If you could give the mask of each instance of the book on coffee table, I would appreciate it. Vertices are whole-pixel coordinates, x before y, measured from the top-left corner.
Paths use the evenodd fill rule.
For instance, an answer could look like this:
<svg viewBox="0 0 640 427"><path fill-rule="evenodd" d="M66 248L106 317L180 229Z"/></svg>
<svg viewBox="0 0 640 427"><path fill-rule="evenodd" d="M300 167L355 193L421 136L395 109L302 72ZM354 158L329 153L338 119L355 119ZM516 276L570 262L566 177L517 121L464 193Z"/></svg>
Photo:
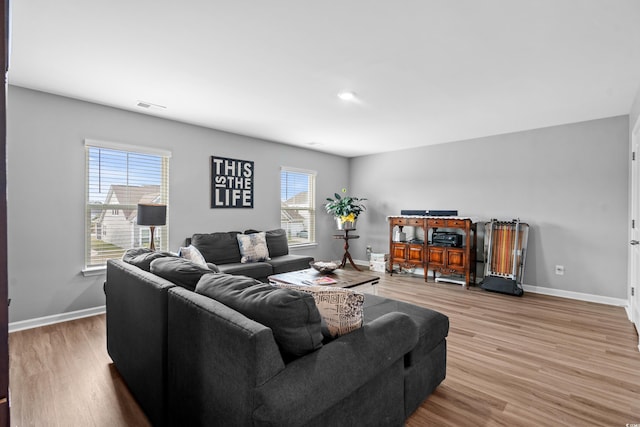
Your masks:
<svg viewBox="0 0 640 427"><path fill-rule="evenodd" d="M324 276L312 279L308 279L301 281L305 284L312 285L332 285L337 283L337 280L327 276Z"/></svg>

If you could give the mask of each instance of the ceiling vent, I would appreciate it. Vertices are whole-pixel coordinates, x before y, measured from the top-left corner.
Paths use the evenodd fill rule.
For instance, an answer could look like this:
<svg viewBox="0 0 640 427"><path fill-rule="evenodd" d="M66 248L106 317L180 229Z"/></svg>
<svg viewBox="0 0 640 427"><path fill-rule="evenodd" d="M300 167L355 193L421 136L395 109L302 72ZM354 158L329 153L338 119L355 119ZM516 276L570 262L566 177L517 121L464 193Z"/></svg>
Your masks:
<svg viewBox="0 0 640 427"><path fill-rule="evenodd" d="M166 109L166 106L159 105L144 101L138 100L136 105L141 108L148 109Z"/></svg>

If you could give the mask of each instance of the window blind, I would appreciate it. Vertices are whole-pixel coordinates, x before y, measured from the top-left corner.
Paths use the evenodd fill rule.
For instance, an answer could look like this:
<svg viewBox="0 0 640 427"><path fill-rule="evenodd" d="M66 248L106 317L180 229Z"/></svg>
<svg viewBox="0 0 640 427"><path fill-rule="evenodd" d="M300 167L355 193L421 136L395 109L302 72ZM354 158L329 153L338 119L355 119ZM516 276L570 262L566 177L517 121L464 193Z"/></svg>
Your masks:
<svg viewBox="0 0 640 427"><path fill-rule="evenodd" d="M286 230L290 246L315 243L315 183L316 173L312 171L305 171L297 169L282 167L281 172L281 228Z"/></svg>
<svg viewBox="0 0 640 427"><path fill-rule="evenodd" d="M120 258L127 249L138 247L150 247L150 227L137 225L137 203L149 203L166 204L169 211L169 201L168 186L170 153L157 150L126 146L118 144L87 141L85 145L86 157L86 234L85 268L93 268L106 265L107 259ZM168 230L169 226L167 213L167 225L156 228L154 239L157 250L168 250Z"/></svg>

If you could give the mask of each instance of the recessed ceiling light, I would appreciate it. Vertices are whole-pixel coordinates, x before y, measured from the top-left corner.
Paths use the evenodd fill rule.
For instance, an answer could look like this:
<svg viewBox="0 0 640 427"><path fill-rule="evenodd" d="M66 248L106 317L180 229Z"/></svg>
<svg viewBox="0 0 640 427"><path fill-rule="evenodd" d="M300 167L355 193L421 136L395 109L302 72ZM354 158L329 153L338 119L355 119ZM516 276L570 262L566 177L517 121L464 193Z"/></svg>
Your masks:
<svg viewBox="0 0 640 427"><path fill-rule="evenodd" d="M354 92L350 91L342 91L337 94L337 96L341 99L345 101L353 101L356 99L356 95Z"/></svg>

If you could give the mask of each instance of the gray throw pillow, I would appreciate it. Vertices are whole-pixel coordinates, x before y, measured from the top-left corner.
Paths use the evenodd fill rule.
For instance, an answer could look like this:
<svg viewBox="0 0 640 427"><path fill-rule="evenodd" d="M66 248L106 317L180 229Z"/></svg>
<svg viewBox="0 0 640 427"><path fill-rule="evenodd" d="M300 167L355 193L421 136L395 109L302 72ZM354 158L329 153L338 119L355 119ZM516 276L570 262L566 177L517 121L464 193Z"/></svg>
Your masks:
<svg viewBox="0 0 640 427"><path fill-rule="evenodd" d="M321 318L312 295L289 289L277 288L250 278L242 276L233 276L221 273L204 275L198 283L195 291L214 299L241 313L245 316L270 328L285 360L289 360L311 352L321 347L323 339L321 328Z"/></svg>
<svg viewBox="0 0 640 427"><path fill-rule="evenodd" d="M150 268L150 272L188 290L194 291L197 283L204 274L215 273L207 267L199 265L187 259L174 257L170 258L166 257L157 259L151 262Z"/></svg>

